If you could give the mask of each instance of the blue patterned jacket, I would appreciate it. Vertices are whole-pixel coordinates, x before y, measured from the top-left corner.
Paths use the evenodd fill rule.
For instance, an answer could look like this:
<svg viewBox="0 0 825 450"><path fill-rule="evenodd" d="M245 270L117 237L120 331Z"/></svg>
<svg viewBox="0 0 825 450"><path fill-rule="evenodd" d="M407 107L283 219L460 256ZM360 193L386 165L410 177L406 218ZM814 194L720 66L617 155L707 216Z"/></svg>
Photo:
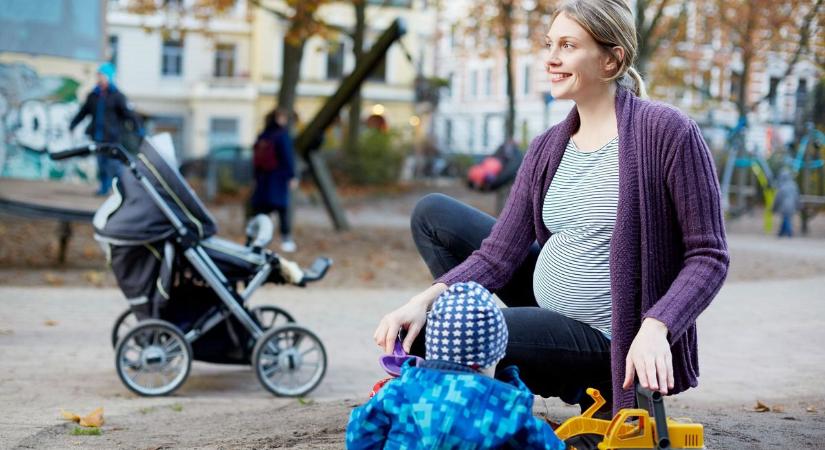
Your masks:
<svg viewBox="0 0 825 450"><path fill-rule="evenodd" d="M494 449L565 449L565 444L558 439L547 423L532 414L534 396L520 379L516 366L508 367L499 373L498 380L486 377L465 366L439 361L425 361L417 367L408 362L403 366L401 377L389 382L367 403L352 411L346 435L347 449Z"/></svg>

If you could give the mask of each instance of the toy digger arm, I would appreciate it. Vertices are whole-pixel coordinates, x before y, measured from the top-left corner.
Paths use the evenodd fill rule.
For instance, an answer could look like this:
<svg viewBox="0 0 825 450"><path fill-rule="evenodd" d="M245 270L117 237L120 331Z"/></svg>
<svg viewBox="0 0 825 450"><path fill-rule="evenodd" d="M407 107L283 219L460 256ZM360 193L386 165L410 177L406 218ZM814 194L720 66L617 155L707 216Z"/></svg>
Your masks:
<svg viewBox="0 0 825 450"><path fill-rule="evenodd" d="M657 391L652 391L643 387L637 383L636 386L636 395L638 407L647 411L652 415L655 421L656 433L655 444L657 449L663 449L670 448L670 442L665 409L662 394Z"/></svg>
<svg viewBox="0 0 825 450"><path fill-rule="evenodd" d="M594 388L587 388L586 392L595 402L586 410L582 414L583 418L584 417L592 418L595 413L606 403L605 399L601 396L600 391Z"/></svg>

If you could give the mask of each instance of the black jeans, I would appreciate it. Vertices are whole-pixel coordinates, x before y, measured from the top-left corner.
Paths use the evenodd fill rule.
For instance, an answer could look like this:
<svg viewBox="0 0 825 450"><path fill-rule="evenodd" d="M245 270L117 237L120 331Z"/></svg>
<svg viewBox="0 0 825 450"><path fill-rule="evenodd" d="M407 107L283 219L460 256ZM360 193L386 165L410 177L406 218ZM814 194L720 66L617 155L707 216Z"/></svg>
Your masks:
<svg viewBox="0 0 825 450"><path fill-rule="evenodd" d="M527 258L508 283L494 293L508 306L502 310L508 326L509 340L505 358L498 364L499 369L513 364L519 367L522 380L534 393L544 397L559 397L567 403L579 403L583 410L593 402L583 391L588 387L598 388L607 402L603 410L610 411L611 401L610 341L600 332L583 323L538 306L533 291L533 273L540 250L538 243L534 243ZM418 201L412 215L411 224L413 238L420 254L434 277L439 277L466 259L490 233L495 222L493 217L447 196L440 194L429 194ZM424 356L424 332L416 338L411 353Z"/></svg>
<svg viewBox="0 0 825 450"><path fill-rule="evenodd" d="M265 208L252 207L252 215L263 214L268 215L274 212L278 215L280 233L283 238L291 235L291 225L290 208L287 206L275 206L273 205Z"/></svg>

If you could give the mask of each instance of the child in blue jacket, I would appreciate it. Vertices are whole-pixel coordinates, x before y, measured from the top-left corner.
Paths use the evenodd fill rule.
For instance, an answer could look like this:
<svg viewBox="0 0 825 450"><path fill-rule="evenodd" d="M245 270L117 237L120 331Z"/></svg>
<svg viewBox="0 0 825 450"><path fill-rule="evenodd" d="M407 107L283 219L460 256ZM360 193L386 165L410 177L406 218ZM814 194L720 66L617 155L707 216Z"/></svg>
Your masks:
<svg viewBox="0 0 825 450"><path fill-rule="evenodd" d="M507 343L508 331L502 314L488 291L476 282L454 284L437 299L428 315L426 329L426 361L410 360L403 366L401 376L385 385L370 401L352 411L346 435L347 447L352 450L362 449L564 449L565 445L554 433L548 424L532 414L533 395L519 378L517 368L512 366L500 371L498 379L492 378L497 364L504 356Z"/></svg>

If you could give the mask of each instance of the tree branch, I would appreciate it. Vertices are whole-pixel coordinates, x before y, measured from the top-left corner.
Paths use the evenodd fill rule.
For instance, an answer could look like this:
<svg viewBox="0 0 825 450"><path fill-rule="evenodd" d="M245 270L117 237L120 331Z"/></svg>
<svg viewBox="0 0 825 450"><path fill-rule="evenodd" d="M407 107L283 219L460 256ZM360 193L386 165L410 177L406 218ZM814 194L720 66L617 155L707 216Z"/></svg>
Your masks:
<svg viewBox="0 0 825 450"><path fill-rule="evenodd" d="M817 0L815 4L804 19L801 26L799 43L796 49L787 65L786 69L779 79L780 82L790 75L798 62L802 53L808 46L811 30L811 24L824 0ZM752 112L761 103L770 99L771 93L769 92L753 102L747 109Z"/></svg>
<svg viewBox="0 0 825 450"><path fill-rule="evenodd" d="M274 15L279 18L288 22L293 19L288 14L284 12L263 4L261 0L248 0L250 4ZM313 20L323 27L336 31L353 39L354 32L351 30L341 26L328 23L322 20L317 18L313 14Z"/></svg>

